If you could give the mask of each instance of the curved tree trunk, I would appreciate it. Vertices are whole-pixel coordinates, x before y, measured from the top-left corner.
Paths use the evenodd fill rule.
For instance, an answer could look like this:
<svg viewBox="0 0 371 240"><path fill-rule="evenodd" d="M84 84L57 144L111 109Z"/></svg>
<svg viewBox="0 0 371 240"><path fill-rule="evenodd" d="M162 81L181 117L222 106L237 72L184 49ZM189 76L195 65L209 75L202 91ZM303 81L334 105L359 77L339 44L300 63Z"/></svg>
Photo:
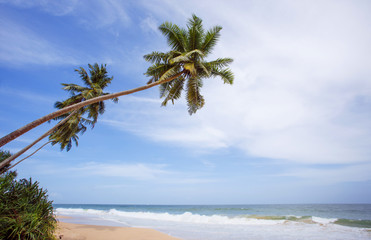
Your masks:
<svg viewBox="0 0 371 240"><path fill-rule="evenodd" d="M185 70L163 81L159 81L152 83L133 89L105 95L87 100L70 106L64 108L44 116L16 130L0 139L0 147L4 146L4 145L25 133L34 128L40 125L45 122L64 114L91 104L126 95L147 89L158 85L164 83L171 81L182 75L185 71Z"/></svg>
<svg viewBox="0 0 371 240"><path fill-rule="evenodd" d="M8 168L7 167L7 171L8 171L13 168L20 163L28 158L32 156L37 152L43 148L43 147L52 142L53 141L49 141L45 143L31 154L24 158L19 161Z"/></svg>
<svg viewBox="0 0 371 240"><path fill-rule="evenodd" d="M65 118L58 123L53 127L46 132L33 142L21 150L11 156L0 163L0 172L2 168L3 170L3 167L10 163L21 155L36 144L37 143L49 135L57 128L66 122L76 113L77 113L78 109L77 109L75 110ZM30 156L34 154L34 153L30 155ZM39 150L38 148L37 152ZM15 165L11 166L14 167L14 166Z"/></svg>

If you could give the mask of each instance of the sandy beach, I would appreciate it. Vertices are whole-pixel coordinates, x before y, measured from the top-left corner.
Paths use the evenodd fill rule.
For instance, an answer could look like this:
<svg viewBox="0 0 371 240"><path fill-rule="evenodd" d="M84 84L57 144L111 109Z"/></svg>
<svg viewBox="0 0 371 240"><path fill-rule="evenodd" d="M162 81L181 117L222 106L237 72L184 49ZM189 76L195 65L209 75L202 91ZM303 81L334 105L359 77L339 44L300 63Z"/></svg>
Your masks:
<svg viewBox="0 0 371 240"><path fill-rule="evenodd" d="M68 240L105 240L109 239L116 240L114 239L123 240L180 240L179 238L175 238L155 230L151 229L140 228L122 227L101 226L93 225L75 224L58 221L58 228L55 234L57 237L57 239Z"/></svg>

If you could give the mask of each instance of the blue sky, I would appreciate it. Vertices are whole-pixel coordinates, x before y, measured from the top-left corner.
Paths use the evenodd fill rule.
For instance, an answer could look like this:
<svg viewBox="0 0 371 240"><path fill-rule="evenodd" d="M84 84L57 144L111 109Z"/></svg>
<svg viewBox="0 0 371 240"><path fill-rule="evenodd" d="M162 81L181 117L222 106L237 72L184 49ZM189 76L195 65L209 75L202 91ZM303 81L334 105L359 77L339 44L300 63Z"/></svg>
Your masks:
<svg viewBox="0 0 371 240"><path fill-rule="evenodd" d="M0 135L4 135L33 120L53 111L54 102L69 97L61 88L61 83L81 83L74 69L95 62L107 64L109 73L115 78L107 91L115 92L143 85L148 81L143 74L148 66L142 56L153 51L168 51L166 41L156 28L165 21L170 21L183 27L193 12L203 19L206 28L216 25L223 26L222 35L212 57L231 57L235 60L231 67L236 76L234 86L224 85L220 79L209 79L201 90L206 100L205 107L196 114L189 117L184 99L172 106L160 107L158 89L150 89L133 95L121 97L119 104L107 103L107 109L94 129L80 137L79 146L68 152L61 152L57 146L48 146L16 168L20 177L32 177L48 190L51 199L56 203L181 204L314 203L371 203L371 52L370 1L190 1L185 2L168 0L140 1L96 0L86 1L69 0L53 1L0 0ZM3 147L14 153L47 130L51 125L45 124Z"/></svg>

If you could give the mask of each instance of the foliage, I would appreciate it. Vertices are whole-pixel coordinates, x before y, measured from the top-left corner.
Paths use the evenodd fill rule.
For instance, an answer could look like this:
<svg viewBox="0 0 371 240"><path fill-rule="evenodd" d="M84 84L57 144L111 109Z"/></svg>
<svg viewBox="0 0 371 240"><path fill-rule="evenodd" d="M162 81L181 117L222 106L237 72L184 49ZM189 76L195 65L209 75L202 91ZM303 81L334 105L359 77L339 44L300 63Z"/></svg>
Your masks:
<svg viewBox="0 0 371 240"><path fill-rule="evenodd" d="M11 155L9 151L4 151L0 150L0 162L1 162L10 157ZM9 167L10 167L10 163L7 164L3 167L0 169L0 174L6 172Z"/></svg>
<svg viewBox="0 0 371 240"><path fill-rule="evenodd" d="M56 225L56 220L53 212L52 201L48 201L47 191L39 187L39 182L33 182L31 178L18 180L15 179L17 175L15 171L9 171L0 175L0 239L7 239L11 240L15 239L22 240L27 240L56 239L53 235ZM0 153L4 153L4 151L0 151Z"/></svg>
<svg viewBox="0 0 371 240"><path fill-rule="evenodd" d="M94 65L88 64L90 76L84 68L74 70L79 73L80 77L84 84L84 86L80 86L76 84L67 84L63 83L63 89L67 91L72 95L67 99L61 102L57 101L54 106L59 109L93 98L109 94L102 91L112 82L113 77L109 77L106 69L106 65L99 66L96 62ZM78 134L83 134L87 129L87 124L93 128L97 121L99 115L103 114L105 110L105 103L102 101L84 107L79 109L77 113L70 117L66 123L59 127L50 135L49 140L51 140L53 145L59 143L62 151L65 147L68 152L71 149L73 141L78 146ZM55 118L55 120L60 120L68 117L68 113L59 117ZM119 98L114 98L113 101L117 103Z"/></svg>
<svg viewBox="0 0 371 240"><path fill-rule="evenodd" d="M231 58L219 58L213 61L205 61L205 59L213 50L219 38L222 27L216 26L207 31L203 30L202 20L195 15L188 21L186 29L181 28L176 25L169 22L162 23L159 28L162 34L166 37L171 50L165 53L159 52L153 52L144 56L145 60L152 63L145 74L151 78L149 83L157 81L163 81L180 73L178 77L172 81L161 84L160 89L160 97L164 99L161 105L166 106L168 101L173 102L181 97L181 91L185 88L189 114L192 114L204 106L205 101L200 92L200 88L202 87L204 78L215 77L220 77L226 84L232 84L234 79L233 74L229 68L225 68L233 61Z"/></svg>

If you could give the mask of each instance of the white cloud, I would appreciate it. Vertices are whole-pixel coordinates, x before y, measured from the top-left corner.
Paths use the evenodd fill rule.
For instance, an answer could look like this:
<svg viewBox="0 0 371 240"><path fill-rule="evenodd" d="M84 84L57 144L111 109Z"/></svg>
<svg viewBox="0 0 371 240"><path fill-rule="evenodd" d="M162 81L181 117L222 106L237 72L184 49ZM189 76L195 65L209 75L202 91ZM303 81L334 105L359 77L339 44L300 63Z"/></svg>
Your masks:
<svg viewBox="0 0 371 240"><path fill-rule="evenodd" d="M75 7L78 2L78 0L65 0L61 1L43 0L36 0L32 1L22 0L1 0L0 2L3 3L11 4L15 6L23 8L40 7L41 9L54 15L60 16L65 15L71 12Z"/></svg>
<svg viewBox="0 0 371 240"><path fill-rule="evenodd" d="M102 178L110 182L114 181L115 183L97 185L97 188L104 188L103 186L111 188L120 188L126 186L121 183L116 183L117 179L121 179L126 182L130 180L139 181L164 185L182 185L205 184L213 183L222 181L221 179L215 178L204 172L192 172L173 170L169 165L163 164L134 163L116 162L107 162L103 163L93 162L86 162L72 167L68 165L61 165L61 163L45 161L47 162L31 159L19 167L24 168L31 169L34 174L43 175L64 176L67 174L72 176L74 175L86 179L86 177L95 177L98 179Z"/></svg>
<svg viewBox="0 0 371 240"><path fill-rule="evenodd" d="M79 2L79 4L75 9L73 15L84 25L88 27L96 28L100 28L117 25L120 27L125 26L131 21L130 18L126 12L124 5L122 1L114 0L98 0L92 1L85 1Z"/></svg>
<svg viewBox="0 0 371 240"><path fill-rule="evenodd" d="M78 167L71 169L71 171L81 172L86 174L93 175L103 176L108 177L121 177L134 179L139 180L151 180L155 179L160 176L169 174L171 173L163 169L166 167L163 165L150 165L138 163L134 164L119 163L115 164L105 163L97 163L91 162L93 163L88 163Z"/></svg>
<svg viewBox="0 0 371 240"><path fill-rule="evenodd" d="M143 31L148 32L153 32L157 34L159 34L158 27L160 25L157 20L154 17L150 16L149 16L141 20L140 27L141 27Z"/></svg>
<svg viewBox="0 0 371 240"><path fill-rule="evenodd" d="M80 23L88 27L92 27L96 28L105 27L114 24L126 25L130 22L130 18L126 12L125 7L122 1L116 0L65 0L61 1L45 0L27 1L29 0L20 0L10 1L2 0L1 2L14 5L23 8L37 8L52 15L59 16L71 15L79 19Z"/></svg>
<svg viewBox="0 0 371 240"><path fill-rule="evenodd" d="M371 175L369 174L371 170L371 164L357 164L355 165L340 166L335 168L301 168L295 169L279 175L280 176L284 176L297 177L298 179L302 179L307 180L311 182L311 184L334 184L348 182L354 182L371 181Z"/></svg>
<svg viewBox="0 0 371 240"><path fill-rule="evenodd" d="M311 2L274 1L267 4L254 2L229 4L222 2L214 6L212 11L203 11L198 15L204 18L205 23L209 21L224 26L219 46L215 49L215 55L235 58L232 68L236 75L234 87L221 84L219 79L209 79L203 90L207 105L194 116L188 118L183 101L168 109L158 107L154 104L143 104L125 105L125 111L117 107L109 118L114 125L120 125L121 128L156 140L193 148L205 148L238 147L251 155L276 159L283 159L304 163L349 163L370 161L371 149L371 126L370 121L371 91L370 48L371 33L367 31L370 18L367 14L370 5L363 2L330 1L322 4ZM181 16L185 10L191 15L193 9L182 9Z"/></svg>
<svg viewBox="0 0 371 240"><path fill-rule="evenodd" d="M18 0L14 1L10 1L2 0L1 4L13 5L20 8L34 8L34 11L41 11L60 18L86 29L81 32L91 31L102 31L100 38L108 41L96 51L97 47L94 47L95 50L86 55L84 48L92 45L88 43L82 48L80 47L72 49L64 46L70 44L62 38L58 39L59 43L56 43L52 35L47 32L40 32L34 26L30 27L20 21L14 20L12 16L3 15L0 19L0 62L10 65L16 66L28 64L55 65L64 65L68 64L75 65L100 60L111 65L116 64L122 65L123 56L127 56L130 48L124 49L122 45L118 45L113 39L123 33L131 23L131 19L126 11L126 3L118 0L106 0L78 1L74 0L56 1L41 0L31 1ZM99 53L101 48L103 52ZM92 57L90 54L96 54ZM64 45L60 43L64 41Z"/></svg>
<svg viewBox="0 0 371 240"><path fill-rule="evenodd" d="M11 95L13 97L21 98L25 100L34 102L38 103L42 103L46 104L51 105L55 102L56 99L52 97L43 95L39 94L41 93L36 93L34 92L15 89L3 87L1 89L0 87L0 92L3 96L7 95ZM1 84L1 79L0 82Z"/></svg>
<svg viewBox="0 0 371 240"><path fill-rule="evenodd" d="M136 134L150 138L155 141L162 141L189 147L196 147L203 150L208 149L222 148L228 146L223 141L224 133L212 126L210 126L204 121L189 121L193 119L187 113L185 103L179 102L174 106L160 107L161 102L156 99L152 99L128 96L128 100L124 96L119 104L111 105L101 121L109 125L120 128L125 131L130 131Z"/></svg>

